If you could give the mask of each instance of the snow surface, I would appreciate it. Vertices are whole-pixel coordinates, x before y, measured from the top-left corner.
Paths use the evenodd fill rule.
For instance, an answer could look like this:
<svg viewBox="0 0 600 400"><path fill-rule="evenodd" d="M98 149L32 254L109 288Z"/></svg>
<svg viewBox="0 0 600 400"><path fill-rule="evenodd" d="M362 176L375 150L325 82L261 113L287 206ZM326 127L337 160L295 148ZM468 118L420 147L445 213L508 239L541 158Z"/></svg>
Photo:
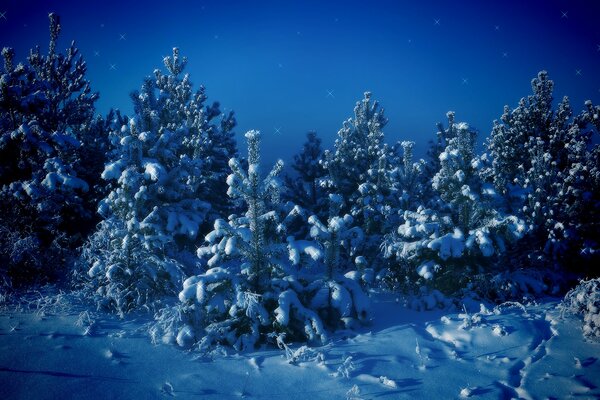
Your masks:
<svg viewBox="0 0 600 400"><path fill-rule="evenodd" d="M523 307L516 302L495 308L474 302L462 312L434 311L420 312L409 309L390 295L378 294L373 297L374 322L356 333L339 332L331 336L329 344L319 347L310 347L300 343L287 343L281 338L271 347L248 353L228 354L223 348L209 355L183 351L174 346L152 343L148 335L149 316L134 316L123 319L99 312L89 311L66 294L52 299L40 297L28 306L0 306L0 399L98 398L157 399L175 397L182 399L204 398L209 399L245 398L270 399L362 399L391 398L440 399L465 398L598 398L600 394L600 343L583 339L580 319L569 315L561 316L557 300L552 299Z"/></svg>

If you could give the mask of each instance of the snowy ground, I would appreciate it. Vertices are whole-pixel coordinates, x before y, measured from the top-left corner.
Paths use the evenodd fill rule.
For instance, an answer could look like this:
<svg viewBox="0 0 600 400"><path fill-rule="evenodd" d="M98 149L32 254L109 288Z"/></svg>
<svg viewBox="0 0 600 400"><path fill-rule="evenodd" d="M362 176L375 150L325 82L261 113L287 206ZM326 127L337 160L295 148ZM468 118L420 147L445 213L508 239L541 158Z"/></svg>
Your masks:
<svg viewBox="0 0 600 400"><path fill-rule="evenodd" d="M205 357L167 345L152 343L147 333L147 318L119 320L116 316L82 311L81 306L71 306L66 296L57 302L20 310L5 307L0 314L0 399L102 398L145 399L174 397L196 399L259 398L266 399L388 399L407 398L446 399L466 397L498 399L511 398L600 398L600 344L583 340L580 320L570 316L561 317L556 300L549 300L523 308L510 305L477 313L418 312L407 309L387 295L377 295L374 300L375 323L352 338L339 334L326 346L298 351L299 345L289 344L299 358L294 364L287 361L283 350L269 349L238 355L216 355Z"/></svg>

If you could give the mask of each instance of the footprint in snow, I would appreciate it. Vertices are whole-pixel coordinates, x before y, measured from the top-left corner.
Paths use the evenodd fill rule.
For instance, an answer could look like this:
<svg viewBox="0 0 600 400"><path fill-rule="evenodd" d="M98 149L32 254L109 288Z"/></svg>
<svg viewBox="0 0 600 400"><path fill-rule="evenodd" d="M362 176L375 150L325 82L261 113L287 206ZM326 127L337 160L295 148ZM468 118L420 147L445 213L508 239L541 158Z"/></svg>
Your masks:
<svg viewBox="0 0 600 400"><path fill-rule="evenodd" d="M252 366L254 369L259 370L260 370L264 361L264 357L260 356L256 356L258 357L251 357L248 361L251 367Z"/></svg>
<svg viewBox="0 0 600 400"><path fill-rule="evenodd" d="M171 382L165 382L160 389L160 390L164 395L172 397L175 397L175 393L173 393L173 385L171 385Z"/></svg>
<svg viewBox="0 0 600 400"><path fill-rule="evenodd" d="M104 356L111 361L116 364L126 364L125 360L131 357L123 353L113 349L108 349L104 351Z"/></svg>
<svg viewBox="0 0 600 400"><path fill-rule="evenodd" d="M598 358L593 357L589 357L583 360L578 359L580 358L574 357L575 363L576 368L580 369L581 368L586 368L590 366L596 362Z"/></svg>
<svg viewBox="0 0 600 400"><path fill-rule="evenodd" d="M174 389L171 383L167 381L162 386L160 391L165 395L171 397L175 397L174 390Z"/></svg>

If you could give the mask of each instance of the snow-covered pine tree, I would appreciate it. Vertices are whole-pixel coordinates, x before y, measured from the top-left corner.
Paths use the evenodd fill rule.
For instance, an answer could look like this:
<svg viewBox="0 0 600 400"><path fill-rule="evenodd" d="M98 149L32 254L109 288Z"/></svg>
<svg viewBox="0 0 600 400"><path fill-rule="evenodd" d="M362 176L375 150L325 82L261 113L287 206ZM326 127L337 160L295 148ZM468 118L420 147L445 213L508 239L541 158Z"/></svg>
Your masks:
<svg viewBox="0 0 600 400"><path fill-rule="evenodd" d="M228 195L235 199L240 199L246 204L247 210L243 216L231 215L228 221L217 219L214 224L214 230L206 235L206 245L198 249L198 256L203 259L208 269L204 273L187 279L179 296L182 303L176 341L184 347L198 342L201 349L207 349L217 344L230 345L239 350L253 348L258 342L266 340L267 334L273 331L274 309L283 301L288 310L285 316L279 317L281 325L289 324L289 307L296 307L298 318L306 317L308 330L313 329L313 337L324 334L317 315L301 306L293 289L301 290L301 285L289 275L290 264L287 258L287 244L281 238L285 236L278 214L274 209L279 199L280 183L278 177L284 165L280 160L265 178L260 178L260 132L250 131L245 134L248 142L248 172L243 170L240 161L234 158L229 162L232 172L227 178Z"/></svg>
<svg viewBox="0 0 600 400"><path fill-rule="evenodd" d="M228 221L217 219L214 224L214 230L206 236L206 244L197 251L207 268L204 273L187 279L179 296L182 305L160 313L157 324L159 331L166 332L167 341L176 340L182 347L197 343L202 350L218 344L230 345L239 350L249 349L273 336L320 342L327 338L326 326L337 327L341 321L349 324L356 319L365 320L368 316L368 300L360 285L360 278L369 274L362 259L357 260L364 273L360 276L343 277L337 270L341 245L352 255L363 234L359 228L348 226L352 218L332 220L329 228L324 226L314 217L309 220L318 243L288 237L284 242L286 218L281 217L277 206L280 184L277 177L284 166L280 160L263 180L259 173L259 149L260 133L251 130L246 134L249 152L247 172L243 170L240 162L236 159L229 161L233 173L227 178L230 196L243 200L248 209L243 216L231 215ZM329 254L324 257L329 273L322 276L324 248ZM320 318L328 312L326 323ZM339 310L334 316L331 310ZM330 232L335 232L332 239Z"/></svg>
<svg viewBox="0 0 600 400"><path fill-rule="evenodd" d="M533 94L520 100L517 108L512 110L506 105L500 122L494 120L494 126L487 144L487 149L492 159L493 172L492 177L497 190L502 193L509 193L513 185L525 186L526 173L531 167L531 159L528 147L531 137L538 137L548 141L549 129L553 119L552 103L553 99L552 95L554 83L549 79L546 71L542 71L531 82ZM560 120L556 119L555 123L565 124L570 117L571 111L566 97L559 107L562 113Z"/></svg>
<svg viewBox="0 0 600 400"><path fill-rule="evenodd" d="M474 150L476 134L466 123L454 123L454 113L448 113L450 127L443 132L448 144L439 156L440 169L433 178L432 187L441 199L433 209L419 208L415 211L405 211L402 224L398 227L397 235L387 236L385 243L385 254L389 257L394 255L401 266L410 268L424 281L432 280L433 285L449 294L460 288L464 288L474 273L487 271L493 266L494 256L504 252L509 244L522 236L525 229L524 223L514 216L505 215L495 208L496 196L491 185L484 184L480 178L479 171L483 162L475 154Z"/></svg>
<svg viewBox="0 0 600 400"><path fill-rule="evenodd" d="M450 138L447 134L448 144L443 152L439 154L440 169L432 179L432 186L451 211L451 215L454 217L452 222L463 232L467 231L470 227L476 226L486 219L493 210L483 204L487 200L481 198L482 184L476 169L477 161L475 153L476 133L465 123L456 124L449 122L452 126L451 130L456 134ZM449 113L449 121L453 121L453 113Z"/></svg>
<svg viewBox="0 0 600 400"><path fill-rule="evenodd" d="M500 123L496 122L487 146L493 162L487 174L493 181L497 189L509 197L508 205L527 221L529 229L527 241L512 258L521 264L545 268L549 260L573 270L585 270L585 265L592 266L588 256L597 253L599 248L597 218L594 204L598 201L598 146L592 143L592 135L598 131L598 108L587 102L587 109L573 119L568 97L564 97L555 111L552 107L553 82L543 70L532 82L533 95L520 100L518 107L512 110L506 106Z"/></svg>
<svg viewBox="0 0 600 400"><path fill-rule="evenodd" d="M360 185L368 182L375 184L379 178L380 160L383 147L384 134L382 130L387 122L383 109L379 109L378 101L371 101L371 92L365 92L363 100L357 103L354 109L355 117L343 122L343 126L338 133L338 137L335 142L335 148L333 152L326 150L323 159L323 165L329 174L327 178L332 191L342 196L348 208L352 208L356 198L360 196L358 192ZM363 223L361 217L359 223Z"/></svg>
<svg viewBox="0 0 600 400"><path fill-rule="evenodd" d="M430 140L427 152L426 161L424 170L425 180L431 181L436 173L437 174L441 167L441 162L439 158L440 154L444 151L448 143L449 139L455 136L454 128L455 124L454 117L455 117L454 112L448 112L446 116L448 120L448 126L446 129L441 122L437 123L437 131L435 140Z"/></svg>
<svg viewBox="0 0 600 400"><path fill-rule="evenodd" d="M43 55L38 47L31 51L26 64L15 64L14 49L3 48L4 68L0 81L0 228L5 238L0 246L3 278L19 283L57 278L64 274L75 249L87 234L93 222L95 203L94 192L87 189L94 183L82 180L86 170L100 174L95 165L85 165L85 147L88 142L97 94L91 92L89 83L85 78L86 66L73 41L65 54L56 52L56 47L61 27L59 17L53 13L49 15L50 25L50 41L48 55Z"/></svg>
<svg viewBox="0 0 600 400"><path fill-rule="evenodd" d="M377 101L371 101L371 92L366 92L363 100L357 103L354 109L355 117L344 122L336 140L334 152L325 151L322 163L328 172L325 181L329 192L341 195L344 201L345 207L341 212L350 214L365 233L367 240L365 244L366 248L363 254L371 263L376 260L382 235L392 228L387 223L389 216L393 211L390 205L390 190L389 171L391 167L388 161L387 149L383 142L384 138L383 129L387 121Z"/></svg>
<svg viewBox="0 0 600 400"><path fill-rule="evenodd" d="M221 176L218 165L226 152L219 150L222 143L214 143L222 135L225 139L234 123L231 115L223 116L220 123L215 123L213 119L221 114L216 103L211 106L203 106L206 99L203 88L194 92L188 75L181 76L186 63L175 47L172 57L165 57L164 62L168 75L156 69L154 79L147 77L140 91L132 94L135 116L119 129L111 132L111 141L118 144L112 161L106 165L102 178L114 182L112 191L100 204L99 213L105 217L83 254L83 264L88 266L87 286L98 292L100 302L123 313L165 294L175 294L186 268L191 268L197 263L191 256L196 238L211 206L201 196L209 185L216 191L217 184L212 185L213 180ZM206 168L216 168L207 173Z"/></svg>
<svg viewBox="0 0 600 400"><path fill-rule="evenodd" d="M413 156L414 141L403 141L397 143L390 149L388 158L392 168L389 173L389 180L391 188L391 199L395 200L392 204L393 207L402 210L416 210L418 206L426 203L430 201L432 196L428 196L432 191L430 182L425 179L426 165L425 161L421 159L415 162Z"/></svg>
<svg viewBox="0 0 600 400"><path fill-rule="evenodd" d="M349 214L339 217L339 212L342 207L342 201L341 196L331 194L330 199L330 210L326 225L321 222L315 214L307 220L311 226L310 235L316 242L321 250L318 254L324 268L322 276L314 278L308 283L304 292L308 296L310 309L316 310L328 328L335 329L341 326L352 327L356 321L364 322L368 320L370 314L369 300L363 288L373 283L374 279L374 270L368 267L367 261L357 253L364 245L364 232L358 227L353 225L353 219Z"/></svg>
<svg viewBox="0 0 600 400"><path fill-rule="evenodd" d="M232 206L226 195L227 189L225 179L229 172L228 161L237 154L233 129L236 124L233 112L223 113L220 109L220 102L215 102L211 105L205 105L207 98L204 85L194 92L188 73L182 76L187 62L186 57L180 58L178 48L173 48L173 57L164 57L164 64L169 74L164 74L158 69L154 71L154 80L150 83L145 84L140 93L134 93L132 97L138 114L143 115L150 125L158 124L157 129L170 129L185 123L189 132L184 139L184 145L194 149L193 157L202 161L203 167L195 179L201 184L197 187L198 197L212 205L208 215L211 219L228 215Z"/></svg>
<svg viewBox="0 0 600 400"><path fill-rule="evenodd" d="M80 221L80 223L87 223L89 226L85 228L86 236L82 239L85 239L89 233L94 231L101 218L97 211L99 202L109 194L112 186L102 179L101 175L108 160L113 159L118 143L111 143L110 132L118 130L124 125L128 119L126 116L122 116L119 110L111 109L105 117L98 115L89 122L84 136L81 140L81 145L79 149L78 156L77 171L80 178L89 183L89 190L83 198L85 202L86 209L93 210L93 218L88 221Z"/></svg>
<svg viewBox="0 0 600 400"><path fill-rule="evenodd" d="M285 189L282 193L283 198L301 207L310 215L316 214L320 216L326 216L327 210L327 197L324 190L321 185L321 179L325 176L326 171L320 163L323 153L321 146L321 140L314 131L307 132L307 139L303 146L302 152L294 156L294 162L291 166L297 176L285 175Z"/></svg>

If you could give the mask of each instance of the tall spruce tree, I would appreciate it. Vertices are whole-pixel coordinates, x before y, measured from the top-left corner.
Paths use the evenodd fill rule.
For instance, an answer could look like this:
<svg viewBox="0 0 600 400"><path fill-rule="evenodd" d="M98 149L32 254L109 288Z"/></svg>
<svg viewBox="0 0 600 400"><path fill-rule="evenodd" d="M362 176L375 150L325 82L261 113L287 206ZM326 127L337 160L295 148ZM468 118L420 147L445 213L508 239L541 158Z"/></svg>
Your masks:
<svg viewBox="0 0 600 400"><path fill-rule="evenodd" d="M175 47L172 57L164 57L167 74L155 69L154 77L145 80L140 91L132 93L135 115L127 124L111 132L111 141L119 144L113 153L114 159L106 165L102 178L113 183L112 190L100 205L100 212L105 218L83 253L83 264L89 267L86 285L100 293L99 302L122 313L145 304L160 295L174 293L179 282L196 263L191 254L195 248L196 239L211 209L209 201L219 195L220 179L225 179L220 168L224 158L234 149L230 130L235 123L231 114L222 116L217 103L206 107L204 88L194 92L188 75L182 75L186 62ZM212 197L208 198L207 190L213 190ZM220 204L227 205L227 200L219 199ZM108 243L109 249L104 249L104 243Z"/></svg>
<svg viewBox="0 0 600 400"><path fill-rule="evenodd" d="M343 200L342 213L349 213L366 234L364 255L371 264L377 262L382 237L390 227L387 223L394 209L390 205L391 183L389 179L392 167L388 160L387 148L384 144L383 128L387 122L383 109L380 109L377 101L371 101L371 92L365 92L363 100L357 103L354 109L354 117L344 122L336 140L334 151L325 151L323 165L327 171L325 182L329 192L339 194Z"/></svg>
<svg viewBox="0 0 600 400"><path fill-rule="evenodd" d="M554 111L552 104L554 82L549 79L546 71L542 71L532 81L533 94L520 100L518 107L512 110L506 105L500 122L496 122L487 145L493 163L488 173L497 189L509 198L509 206L527 221L529 229L527 245L522 247L513 257L519 264L542 267L554 262L555 267L567 267L571 270L589 272L600 245L597 238L599 231L594 204L598 201L598 145L593 143L592 136L598 132L598 106L594 107L591 102L586 102L586 109L574 118L568 97L564 97Z"/></svg>
<svg viewBox="0 0 600 400"><path fill-rule="evenodd" d="M17 284L55 279L65 275L76 248L82 242L94 223L96 195L91 189L104 161L87 164L86 153L91 140L107 143L105 131L96 129L92 120L97 93L92 93L85 76L87 67L73 41L64 54L56 49L61 26L59 17L52 12L49 16L50 24L50 40L48 54L42 54L38 46L31 51L25 64L15 62L15 51L10 48L3 48L4 68L0 81L0 228L4 238L0 247L3 280Z"/></svg>

